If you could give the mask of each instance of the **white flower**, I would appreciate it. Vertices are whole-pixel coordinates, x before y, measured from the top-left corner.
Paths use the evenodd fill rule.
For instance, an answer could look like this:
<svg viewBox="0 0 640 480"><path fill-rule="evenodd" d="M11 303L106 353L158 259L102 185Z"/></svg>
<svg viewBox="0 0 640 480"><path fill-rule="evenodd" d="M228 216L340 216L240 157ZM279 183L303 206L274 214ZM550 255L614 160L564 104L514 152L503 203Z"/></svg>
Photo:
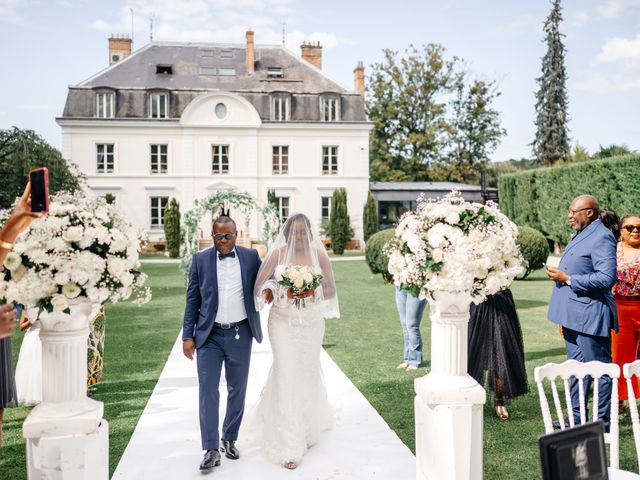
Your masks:
<svg viewBox="0 0 640 480"><path fill-rule="evenodd" d="M293 284L296 288L301 289L304 284L304 280L302 275L298 275L298 277L297 275L294 281L293 279Z"/></svg>
<svg viewBox="0 0 640 480"><path fill-rule="evenodd" d="M78 242L82 239L83 235L83 227L79 226L72 226L67 229L63 234L64 240L70 243L73 242Z"/></svg>
<svg viewBox="0 0 640 480"><path fill-rule="evenodd" d="M302 278L305 283L310 284L312 283L314 279L313 275L309 272L306 272L302 274Z"/></svg>
<svg viewBox="0 0 640 480"><path fill-rule="evenodd" d="M76 298L81 293L81 289L78 285L73 282L69 282L62 287L62 294L66 297L70 299Z"/></svg>
<svg viewBox="0 0 640 480"><path fill-rule="evenodd" d="M51 302L54 309L54 310L61 311L66 309L69 308L69 304L67 298L63 295L59 294L55 294L51 299Z"/></svg>
<svg viewBox="0 0 640 480"><path fill-rule="evenodd" d="M8 252L3 262L3 266L7 268L8 270L12 272L18 268L22 263L21 256L13 252Z"/></svg>
<svg viewBox="0 0 640 480"><path fill-rule="evenodd" d="M444 255L444 251L440 248L436 248L432 250L431 255L434 261L440 263L438 262L442 262Z"/></svg>
<svg viewBox="0 0 640 480"><path fill-rule="evenodd" d="M275 267L274 276L276 280L276 281L280 282L283 278L283 274L285 273L286 267L283 265L279 265Z"/></svg>
<svg viewBox="0 0 640 480"><path fill-rule="evenodd" d="M19 265L16 269L12 271L11 276L12 280L16 282L20 282L20 281L24 276L27 272L27 268L23 265Z"/></svg>

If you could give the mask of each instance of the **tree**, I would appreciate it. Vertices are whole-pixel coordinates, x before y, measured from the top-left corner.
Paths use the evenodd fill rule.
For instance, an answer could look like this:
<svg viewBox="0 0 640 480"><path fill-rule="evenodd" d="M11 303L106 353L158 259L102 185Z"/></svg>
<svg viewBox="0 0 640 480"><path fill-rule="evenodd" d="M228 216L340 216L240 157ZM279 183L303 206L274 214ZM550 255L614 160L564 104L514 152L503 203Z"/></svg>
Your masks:
<svg viewBox="0 0 640 480"><path fill-rule="evenodd" d="M599 145L599 151L594 154L593 158L596 159L609 158L622 155L633 153L626 145L617 145L613 144L606 147Z"/></svg>
<svg viewBox="0 0 640 480"><path fill-rule="evenodd" d="M453 150L450 159L448 180L477 183L485 166L489 161L489 156L499 144L500 138L506 134L506 130L501 127L500 113L492 107L492 103L500 95L495 86L495 82L488 82L476 80L467 87L461 77L456 87L456 96L452 103L453 108L452 135Z"/></svg>
<svg viewBox="0 0 640 480"><path fill-rule="evenodd" d="M49 193L53 194L62 191L74 192L82 188L85 182L85 178L76 165L66 161L58 150L51 146L41 137L31 130L22 130L15 127L0 130L0 176L2 180L2 187L0 191L0 208L9 208L13 203L17 196L21 195L28 180L28 174L31 169L42 167L47 167L49 171Z"/></svg>
<svg viewBox="0 0 640 480"><path fill-rule="evenodd" d="M364 237L365 243L371 236L378 231L378 218L375 200L371 192L369 191L366 203L364 208L363 215L363 221Z"/></svg>
<svg viewBox="0 0 640 480"><path fill-rule="evenodd" d="M545 21L543 29L546 35L547 52L542 59L542 75L536 79L539 86L536 95L536 121L535 119L536 133L533 143L533 153L538 162L544 165L552 165L559 161L565 161L569 150L568 121L568 102L566 84L567 79L564 62L565 50L562 40L563 35L559 31L559 25L562 20L560 0L553 0L551 12Z"/></svg>
<svg viewBox="0 0 640 480"><path fill-rule="evenodd" d="M590 156L588 150L583 146L576 142L573 148L569 151L567 155L566 162L571 163L581 162L589 160Z"/></svg>
<svg viewBox="0 0 640 480"><path fill-rule="evenodd" d="M331 246L334 253L338 255L343 255L346 244L351 238L350 220L347 209L347 191L343 188L339 188L334 190L331 203L330 224L330 232Z"/></svg>
<svg viewBox="0 0 640 480"><path fill-rule="evenodd" d="M180 215L179 204L175 198L172 198L164 210L164 230L166 243L170 258L178 258L179 254L181 236L180 223Z"/></svg>

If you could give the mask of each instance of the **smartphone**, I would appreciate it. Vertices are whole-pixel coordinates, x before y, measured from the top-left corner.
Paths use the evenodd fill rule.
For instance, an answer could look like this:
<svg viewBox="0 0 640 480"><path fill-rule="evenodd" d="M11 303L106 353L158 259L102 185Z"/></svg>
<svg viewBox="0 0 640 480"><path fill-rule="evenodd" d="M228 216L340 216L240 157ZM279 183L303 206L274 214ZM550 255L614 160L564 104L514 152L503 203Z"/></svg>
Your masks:
<svg viewBox="0 0 640 480"><path fill-rule="evenodd" d="M49 208L48 175L48 170L45 166L31 171L29 175L31 186L31 208L33 212L48 212Z"/></svg>

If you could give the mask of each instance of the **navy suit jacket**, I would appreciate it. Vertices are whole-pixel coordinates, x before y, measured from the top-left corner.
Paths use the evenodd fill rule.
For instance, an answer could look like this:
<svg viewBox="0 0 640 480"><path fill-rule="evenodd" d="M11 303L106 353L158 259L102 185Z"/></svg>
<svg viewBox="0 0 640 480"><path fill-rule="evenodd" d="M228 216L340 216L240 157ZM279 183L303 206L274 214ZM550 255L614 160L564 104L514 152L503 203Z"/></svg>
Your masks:
<svg viewBox="0 0 640 480"><path fill-rule="evenodd" d="M189 275L183 324L183 339L194 339L197 348L201 347L210 335L218 309L217 256L217 250L213 247L204 250L193 255ZM256 250L236 246L235 250L240 264L245 308L252 334L258 343L263 339L259 314L256 310L253 295L254 285L261 262Z"/></svg>
<svg viewBox="0 0 640 480"><path fill-rule="evenodd" d="M618 326L615 302L611 290L616 281L616 241L612 233L599 220L595 220L570 240L561 258L559 269L566 272L571 278L571 285L555 282L548 312L548 320L579 332L595 336L608 337L612 328L617 332Z"/></svg>

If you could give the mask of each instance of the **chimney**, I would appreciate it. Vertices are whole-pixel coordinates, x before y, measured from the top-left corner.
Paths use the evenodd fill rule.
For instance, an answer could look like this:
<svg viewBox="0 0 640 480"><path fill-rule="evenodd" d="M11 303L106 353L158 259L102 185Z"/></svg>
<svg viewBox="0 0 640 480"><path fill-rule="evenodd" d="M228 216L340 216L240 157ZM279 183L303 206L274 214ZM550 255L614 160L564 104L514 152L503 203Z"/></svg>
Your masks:
<svg viewBox="0 0 640 480"><path fill-rule="evenodd" d="M311 42L308 43L303 41L302 45L300 46L301 50L301 55L303 59L312 64L319 69L323 68L322 67L322 48L319 41L315 43Z"/></svg>
<svg viewBox="0 0 640 480"><path fill-rule="evenodd" d="M116 63L131 55L132 41L129 35L112 35L108 38L109 46L109 65Z"/></svg>
<svg viewBox="0 0 640 480"><path fill-rule="evenodd" d="M354 83L356 92L360 94L364 99L365 93L365 79L363 62L359 61L354 71Z"/></svg>
<svg viewBox="0 0 640 480"><path fill-rule="evenodd" d="M254 39L254 33L251 29L246 32L246 68L248 74L254 74L255 62Z"/></svg>

